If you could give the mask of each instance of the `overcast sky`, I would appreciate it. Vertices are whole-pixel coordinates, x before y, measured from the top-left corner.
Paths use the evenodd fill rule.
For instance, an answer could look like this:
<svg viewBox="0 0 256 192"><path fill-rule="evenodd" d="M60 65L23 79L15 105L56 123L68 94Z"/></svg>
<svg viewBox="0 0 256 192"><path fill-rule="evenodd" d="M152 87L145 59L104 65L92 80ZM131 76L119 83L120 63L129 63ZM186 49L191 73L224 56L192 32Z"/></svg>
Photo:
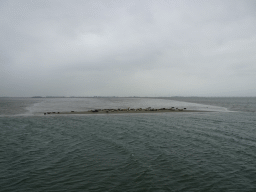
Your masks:
<svg viewBox="0 0 256 192"><path fill-rule="evenodd" d="M252 0L206 0L156 0L42 0L38 1L26 0L0 0L0 96L142 96L256 96L256 1Z"/></svg>

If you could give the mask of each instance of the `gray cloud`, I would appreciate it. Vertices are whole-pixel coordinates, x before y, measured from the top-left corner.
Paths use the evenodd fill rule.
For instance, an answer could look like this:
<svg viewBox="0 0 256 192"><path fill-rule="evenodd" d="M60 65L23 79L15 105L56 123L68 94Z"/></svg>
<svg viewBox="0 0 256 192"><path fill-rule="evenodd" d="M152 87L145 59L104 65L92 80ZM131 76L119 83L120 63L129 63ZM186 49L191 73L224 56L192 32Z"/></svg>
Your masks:
<svg viewBox="0 0 256 192"><path fill-rule="evenodd" d="M80 1L58 0L30 1L10 1L0 1L0 96L64 95L91 96L95 95L138 96L170 96L175 95L192 96L255 96L254 83L256 79L255 53L256 49L256 5L254 1L238 1L234 0L216 1L124 1L104 1Z"/></svg>

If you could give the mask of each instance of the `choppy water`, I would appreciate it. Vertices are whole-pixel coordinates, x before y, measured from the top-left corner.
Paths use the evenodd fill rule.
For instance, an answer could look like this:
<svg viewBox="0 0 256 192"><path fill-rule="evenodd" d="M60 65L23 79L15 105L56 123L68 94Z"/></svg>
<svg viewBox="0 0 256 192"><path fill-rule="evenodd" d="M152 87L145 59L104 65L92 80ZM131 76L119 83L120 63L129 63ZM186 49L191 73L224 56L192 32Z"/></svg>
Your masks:
<svg viewBox="0 0 256 192"><path fill-rule="evenodd" d="M256 131L255 98L237 98L226 105L220 103L228 103L222 98L208 98L202 99L195 104L195 101L174 101L166 99L120 98L39 99L23 98L0 98L0 191L153 191L256 191ZM210 113L166 113L144 114L78 115L42 116L41 111L74 110L86 110L92 108L139 106L148 106L161 107L165 105L184 106L194 109L211 109L215 111ZM235 112L228 112L238 108L242 109Z"/></svg>

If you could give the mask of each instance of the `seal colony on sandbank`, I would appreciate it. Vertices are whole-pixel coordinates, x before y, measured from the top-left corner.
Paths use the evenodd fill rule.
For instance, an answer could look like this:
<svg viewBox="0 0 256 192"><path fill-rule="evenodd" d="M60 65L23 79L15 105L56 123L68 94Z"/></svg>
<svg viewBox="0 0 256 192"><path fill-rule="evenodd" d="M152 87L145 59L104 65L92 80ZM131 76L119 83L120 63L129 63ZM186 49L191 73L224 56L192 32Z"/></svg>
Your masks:
<svg viewBox="0 0 256 192"><path fill-rule="evenodd" d="M185 108L177 108L173 107L169 108L164 108L156 109L149 107L144 109L142 108L133 108L127 107L129 108L121 109L122 108L114 109L96 109L85 111L79 111L61 112L48 112L44 113L44 115L49 114L98 114L121 113L148 113L165 112L210 112L208 111L192 110L188 110Z"/></svg>

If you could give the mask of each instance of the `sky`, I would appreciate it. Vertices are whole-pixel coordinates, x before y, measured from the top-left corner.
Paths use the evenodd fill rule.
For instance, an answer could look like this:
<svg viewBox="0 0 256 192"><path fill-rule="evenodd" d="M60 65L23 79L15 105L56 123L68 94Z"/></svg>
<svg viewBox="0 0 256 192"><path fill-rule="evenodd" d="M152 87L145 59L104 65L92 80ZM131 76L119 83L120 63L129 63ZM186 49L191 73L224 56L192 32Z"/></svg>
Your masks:
<svg viewBox="0 0 256 192"><path fill-rule="evenodd" d="M144 96L152 97L165 96L189 96L223 97L256 96L256 0L159 0L155 1L151 0L42 0L38 1L26 0L0 0L0 97L7 96L15 97L48 96Z"/></svg>

